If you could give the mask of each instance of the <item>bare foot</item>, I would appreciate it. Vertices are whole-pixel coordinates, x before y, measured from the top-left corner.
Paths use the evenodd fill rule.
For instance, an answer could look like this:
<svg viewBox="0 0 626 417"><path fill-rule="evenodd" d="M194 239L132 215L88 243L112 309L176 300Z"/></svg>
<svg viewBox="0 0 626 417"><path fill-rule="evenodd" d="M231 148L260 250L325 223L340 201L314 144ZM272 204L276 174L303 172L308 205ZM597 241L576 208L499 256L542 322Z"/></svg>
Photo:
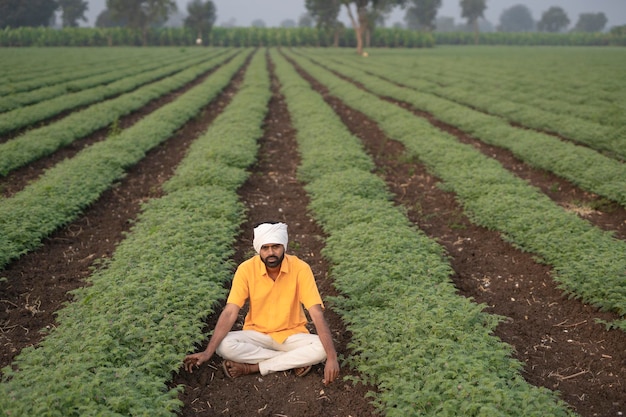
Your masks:
<svg viewBox="0 0 626 417"><path fill-rule="evenodd" d="M232 361L223 361L223 369L225 374L230 378L236 378L240 376L249 374L259 372L258 364L252 364L240 363Z"/></svg>
<svg viewBox="0 0 626 417"><path fill-rule="evenodd" d="M307 366L295 368L294 369L294 374L299 377L302 377L306 375L311 371L312 367L311 365Z"/></svg>

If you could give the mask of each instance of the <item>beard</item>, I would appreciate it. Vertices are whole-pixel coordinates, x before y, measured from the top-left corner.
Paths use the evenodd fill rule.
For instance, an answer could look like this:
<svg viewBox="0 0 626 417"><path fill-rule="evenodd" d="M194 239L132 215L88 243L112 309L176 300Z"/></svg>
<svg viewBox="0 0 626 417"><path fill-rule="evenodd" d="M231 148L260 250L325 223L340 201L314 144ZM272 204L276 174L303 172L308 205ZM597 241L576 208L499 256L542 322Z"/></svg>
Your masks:
<svg viewBox="0 0 626 417"><path fill-rule="evenodd" d="M282 262L284 258L284 253L279 257L272 255L271 255L265 258L261 258L266 267L271 268L275 268L281 265Z"/></svg>

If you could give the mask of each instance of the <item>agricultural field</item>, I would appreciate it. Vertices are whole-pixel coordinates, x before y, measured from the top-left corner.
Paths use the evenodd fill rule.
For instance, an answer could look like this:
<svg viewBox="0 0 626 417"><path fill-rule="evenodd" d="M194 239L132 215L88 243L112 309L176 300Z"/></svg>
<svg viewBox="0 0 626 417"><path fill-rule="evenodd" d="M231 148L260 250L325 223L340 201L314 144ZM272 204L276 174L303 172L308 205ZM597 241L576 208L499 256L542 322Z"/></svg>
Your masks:
<svg viewBox="0 0 626 417"><path fill-rule="evenodd" d="M0 414L14 416L314 416L618 416L626 413L626 77L626 50L618 48L560 47L440 46L427 49L372 49L360 57L351 49L313 48L0 48L0 277ZM287 373L226 379L217 356L192 375L181 369L184 354L204 348L227 294L234 267L252 254L252 225L268 218L289 223L290 251L311 264L327 308L327 317L341 358L343 379L328 386L322 385L323 365L302 379Z"/></svg>

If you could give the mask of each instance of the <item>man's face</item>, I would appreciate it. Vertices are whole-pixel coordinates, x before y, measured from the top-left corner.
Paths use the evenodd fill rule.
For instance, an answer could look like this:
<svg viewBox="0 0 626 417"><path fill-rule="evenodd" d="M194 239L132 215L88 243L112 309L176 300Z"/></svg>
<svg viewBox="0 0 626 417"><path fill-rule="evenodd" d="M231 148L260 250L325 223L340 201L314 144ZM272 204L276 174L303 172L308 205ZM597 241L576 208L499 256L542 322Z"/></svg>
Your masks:
<svg viewBox="0 0 626 417"><path fill-rule="evenodd" d="M261 259L268 268L275 268L281 265L284 258L284 246L281 244L267 244L261 246L259 253Z"/></svg>

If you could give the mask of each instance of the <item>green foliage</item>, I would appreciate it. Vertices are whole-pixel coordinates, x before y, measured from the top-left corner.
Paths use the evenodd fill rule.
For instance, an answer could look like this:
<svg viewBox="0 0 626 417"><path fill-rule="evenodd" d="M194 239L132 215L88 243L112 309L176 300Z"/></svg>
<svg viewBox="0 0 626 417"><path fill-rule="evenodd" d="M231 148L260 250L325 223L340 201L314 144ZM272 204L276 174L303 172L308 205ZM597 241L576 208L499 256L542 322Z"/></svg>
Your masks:
<svg viewBox="0 0 626 417"><path fill-rule="evenodd" d="M454 67L447 64L446 74L442 74L440 57L456 54L458 50L442 51L440 56L432 56L432 63L425 57L419 56L420 71L414 71L415 61L391 52L378 51L369 58L368 71L383 78L392 80L404 87L383 82L380 78L363 76L361 62L343 54L335 54L337 63L325 61L326 65L355 79L371 81L379 87L381 94L391 90L396 98L434 115L440 120L459 128L484 142L508 149L519 159L568 179L582 188L606 197L621 204L626 205L626 168L618 159L626 159L626 148L619 132L625 128L617 121L622 119L618 116L610 120L600 116L613 108L611 103L620 99L607 91L620 88L609 77L605 82L606 86L599 91L589 91L588 96L576 102L563 80L563 88L557 89L557 84L550 82L554 97L530 93L533 89L545 91L546 87L535 77L529 80L505 79L496 70L477 85L476 76L467 73L467 67L477 67L476 71L490 71L485 67L478 69L479 62L493 62L491 54L497 55L501 66L504 55L516 66L524 64L516 62L517 51L499 48L482 56L479 61L469 58L473 52L465 52L471 64L464 60ZM512 126L511 122L541 129L557 130L560 134L586 144L591 148L578 146L545 133ZM598 59L608 59L603 63L609 68L618 68L623 62L599 50ZM562 62L580 61L577 51L560 50ZM611 158L595 150L608 150L619 158ZM532 63L540 72L544 67L536 57ZM578 83L581 75L577 74L571 82ZM545 51L551 58L556 51ZM623 114L623 109L616 109L617 114ZM394 66L394 72L389 71L389 65ZM600 120L592 120L595 113ZM593 108L586 103L595 103ZM589 76L597 76L590 71ZM562 74L560 78L568 78Z"/></svg>
<svg viewBox="0 0 626 417"><path fill-rule="evenodd" d="M195 69L205 62L206 57L190 56L188 60L179 61L168 65L158 65L153 62L142 65L137 68L132 68L119 72L114 82L108 83L104 80L94 87L73 93L71 92L27 106L18 108L0 115L0 134L2 134L25 127L54 116L64 111L70 110L109 98L125 92L132 91L145 84L163 79L163 78L181 71L191 65L196 65ZM178 78L173 76L172 81Z"/></svg>
<svg viewBox="0 0 626 417"><path fill-rule="evenodd" d="M553 6L543 13L541 19L537 24L537 28L539 31L552 32L560 32L567 28L570 22L568 17L564 10L560 7Z"/></svg>
<svg viewBox="0 0 626 417"><path fill-rule="evenodd" d="M603 30L608 20L604 13L600 12L601 13L583 13L579 15L579 18L575 26L572 30L576 32L599 32Z"/></svg>
<svg viewBox="0 0 626 417"><path fill-rule="evenodd" d="M62 162L49 170L36 181L12 197L0 201L0 267L6 265L9 261L38 246L42 239L60 226L72 220L88 205L97 199L101 193L124 175L125 170L143 158L146 152L168 138L179 128L192 117L227 85L235 72L243 65L246 55L241 53L216 71L202 83L183 94L176 100L158 109L118 135L83 150L73 158Z"/></svg>
<svg viewBox="0 0 626 417"><path fill-rule="evenodd" d="M435 30L435 21L438 9L440 8L442 3L441 0L412 0L408 3L412 4L408 8L405 15L405 20L408 28L413 30L422 29L429 31Z"/></svg>
<svg viewBox="0 0 626 417"><path fill-rule="evenodd" d="M88 5L87 1L81 0L58 0L58 4L61 9L62 15L61 15L63 27L78 27L78 21L79 19L87 23L87 18L85 17L85 13L88 9Z"/></svg>
<svg viewBox="0 0 626 417"><path fill-rule="evenodd" d="M0 3L0 29L26 27L48 26L53 18L57 5L56 1L52 0L5 0Z"/></svg>
<svg viewBox="0 0 626 417"><path fill-rule="evenodd" d="M187 10L189 14L185 20L185 26L189 27L197 33L198 39L202 40L205 35L208 36L216 19L216 9L214 3L210 0L203 1L201 0L193 0L187 4Z"/></svg>
<svg viewBox="0 0 626 417"><path fill-rule="evenodd" d="M469 23L471 24L477 21L479 17L483 17L484 10L487 9L486 0L460 0L461 14L462 17L467 18Z"/></svg>
<svg viewBox="0 0 626 417"><path fill-rule="evenodd" d="M128 27L66 28L60 30L41 27L0 28L0 47L65 46L141 46L144 41L151 46L192 46L196 44L197 32L189 27L181 28L147 28L143 36ZM352 48L356 46L354 29L341 27L330 30L323 28L259 28L255 27L239 28L214 27L204 41L207 46L253 47L274 46L316 46L327 47L334 46L335 34L338 38L338 46ZM608 33L597 32L551 33L514 33L494 32L478 34L479 43L485 45L549 45L572 46L594 46L615 45L626 46L626 34L617 31ZM474 34L467 32L437 32L427 33L411 30L376 27L372 32L371 47L432 47L436 45L463 45L474 44L476 39Z"/></svg>
<svg viewBox="0 0 626 417"><path fill-rule="evenodd" d="M131 1L119 0L106 0L107 9L112 13L112 16L118 19L123 18L131 28L143 30L152 25L157 25L166 21L171 13L177 10L176 2L171 0L135 0Z"/></svg>
<svg viewBox="0 0 626 417"><path fill-rule="evenodd" d="M521 5L515 5L503 11L500 17L500 25L498 29L505 32L529 32L535 30L535 24L530 10L527 6Z"/></svg>
<svg viewBox="0 0 626 417"><path fill-rule="evenodd" d="M226 292L223 283L232 276L232 243L244 218L244 208L235 192L245 179L245 162L235 162L236 168L243 172L241 183L226 187L204 182L183 181L185 186L173 187L166 196L147 203L128 237L120 244L107 268L95 273L90 279L92 285L73 292L75 301L59 312L58 325L37 349L24 349L16 360L17 370L7 366L0 389L0 408L9 415L57 415L61 416L120 415L172 416L182 406L177 397L180 387L167 391L166 383L179 368L184 354L194 349L203 337L204 318L213 311ZM231 158L221 158L220 152L229 150L219 144L224 140L253 158L256 152L256 141L270 95L268 74L263 54L257 53L253 59L240 91L204 135L197 139L189 150L189 154L172 180L191 174L194 161L208 154L213 155L215 163L230 166ZM240 132L224 135L226 127L241 123L248 125L248 136L242 137ZM206 95L207 84L200 87Z"/></svg>
<svg viewBox="0 0 626 417"><path fill-rule="evenodd" d="M624 282L626 244L569 212L565 211L546 196L470 145L462 144L453 136L441 131L423 119L406 110L382 100L303 58L296 58L306 67L308 72L324 84L347 104L376 121L388 136L404 143L408 150L425 164L454 192L472 221L487 228L500 231L504 239L524 250L538 255L557 271L554 278L566 292L602 309L613 311L620 315L626 315L626 289ZM363 70L353 70L325 61L332 69L356 81L377 94L412 103L424 97L383 79L366 74ZM438 105L428 110L436 114L448 109L454 113L455 121L447 121L471 132L479 126L488 126L487 115L477 114L469 117L461 106L456 107L450 102L438 101ZM606 162L597 167L587 162L587 169L603 169ZM502 129L488 136L502 136ZM546 153L546 149L541 146L541 152Z"/></svg>
<svg viewBox="0 0 626 417"><path fill-rule="evenodd" d="M101 100L102 102L71 114L55 123L28 131L17 137L0 145L0 175L5 175L12 170L48 154L100 128L108 126L120 117L140 108L150 101L181 87L230 57L233 53L226 55L195 56L188 59L180 59L178 64L167 65L159 69L154 69L145 73L90 90L80 93L80 97L69 93L68 97L60 97L56 100L49 100L27 107L19 108L0 116L0 125L9 130L21 126L26 126L33 121L76 105L71 98L82 98L84 103ZM107 95L127 91L134 88L136 90L107 101L103 100ZM149 81L155 81L143 87L135 88ZM154 80L166 75L172 76L158 80ZM9 115L15 116L12 120Z"/></svg>
<svg viewBox="0 0 626 417"><path fill-rule="evenodd" d="M342 295L331 299L352 334L350 347L354 353L347 360L362 373L364 382L376 385L380 391L371 394L381 412L388 416L563 415L571 414L549 391L528 385L520 375L521 364L510 357L511 349L490 335L499 318L481 312L483 307L457 295L449 280L452 269L445 260L442 248L411 225L403 212L392 204L383 181L362 166L338 171L333 160L324 163L314 151L320 137L324 137L328 153L351 158L363 149L355 138L350 139L347 129L322 100L279 54L272 50L272 56L298 137L303 171L312 159L317 160L316 169L306 172L312 212L329 236L323 253L331 262L334 281ZM337 85L325 77L322 81L335 93ZM392 113L377 105L383 119ZM313 65L300 61L309 72ZM325 136L315 135L319 129L325 129ZM360 94L353 92L353 101Z"/></svg>

